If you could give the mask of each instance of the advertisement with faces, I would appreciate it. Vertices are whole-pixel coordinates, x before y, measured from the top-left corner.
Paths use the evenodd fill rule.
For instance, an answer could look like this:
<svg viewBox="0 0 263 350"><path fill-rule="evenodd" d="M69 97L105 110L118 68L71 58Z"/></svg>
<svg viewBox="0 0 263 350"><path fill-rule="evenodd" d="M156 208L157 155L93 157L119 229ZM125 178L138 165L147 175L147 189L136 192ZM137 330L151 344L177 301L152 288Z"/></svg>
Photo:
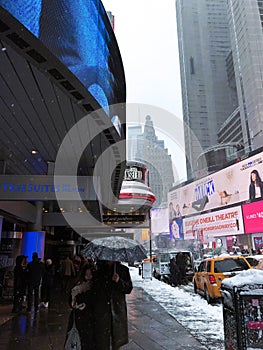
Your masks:
<svg viewBox="0 0 263 350"><path fill-rule="evenodd" d="M226 168L181 187L170 191L168 195L168 203L172 203L174 207L179 206L183 217L188 216L212 209L221 208L237 203L256 200L262 198L263 194L263 186L261 180L263 177L263 152L245 159Z"/></svg>

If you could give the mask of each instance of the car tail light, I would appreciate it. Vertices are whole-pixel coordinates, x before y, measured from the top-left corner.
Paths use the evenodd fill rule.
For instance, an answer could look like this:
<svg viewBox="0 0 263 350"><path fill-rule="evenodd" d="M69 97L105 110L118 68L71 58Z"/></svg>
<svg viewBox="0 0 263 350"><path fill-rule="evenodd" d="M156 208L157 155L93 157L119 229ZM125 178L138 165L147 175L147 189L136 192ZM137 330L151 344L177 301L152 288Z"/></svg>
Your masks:
<svg viewBox="0 0 263 350"><path fill-rule="evenodd" d="M216 283L216 279L214 275L209 275L209 282L212 284Z"/></svg>

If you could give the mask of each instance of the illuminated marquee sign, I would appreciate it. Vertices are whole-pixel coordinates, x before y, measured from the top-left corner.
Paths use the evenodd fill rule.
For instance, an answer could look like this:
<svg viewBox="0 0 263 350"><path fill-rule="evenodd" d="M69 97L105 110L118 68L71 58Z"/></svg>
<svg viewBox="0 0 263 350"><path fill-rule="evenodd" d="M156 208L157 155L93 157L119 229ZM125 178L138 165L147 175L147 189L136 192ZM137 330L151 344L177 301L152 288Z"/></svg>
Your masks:
<svg viewBox="0 0 263 350"><path fill-rule="evenodd" d="M128 181L131 180L129 181L136 180L142 180L142 171L138 170L136 167L132 167L130 168L125 170L124 180Z"/></svg>

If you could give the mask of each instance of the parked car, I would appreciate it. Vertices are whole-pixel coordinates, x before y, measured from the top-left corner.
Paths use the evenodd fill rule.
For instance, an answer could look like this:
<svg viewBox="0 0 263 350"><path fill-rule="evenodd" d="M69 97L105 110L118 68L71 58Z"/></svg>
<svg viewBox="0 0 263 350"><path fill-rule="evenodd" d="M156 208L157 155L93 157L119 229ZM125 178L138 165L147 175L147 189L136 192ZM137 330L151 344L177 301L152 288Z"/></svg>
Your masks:
<svg viewBox="0 0 263 350"><path fill-rule="evenodd" d="M202 296L206 299L208 303L211 303L222 297L221 296L220 290L221 286L221 283L223 279L232 277L244 270L247 270L251 268L249 263L245 257L237 255L235 256L225 255L212 258L209 258L202 260L198 268L198 270L194 275L194 291Z"/></svg>

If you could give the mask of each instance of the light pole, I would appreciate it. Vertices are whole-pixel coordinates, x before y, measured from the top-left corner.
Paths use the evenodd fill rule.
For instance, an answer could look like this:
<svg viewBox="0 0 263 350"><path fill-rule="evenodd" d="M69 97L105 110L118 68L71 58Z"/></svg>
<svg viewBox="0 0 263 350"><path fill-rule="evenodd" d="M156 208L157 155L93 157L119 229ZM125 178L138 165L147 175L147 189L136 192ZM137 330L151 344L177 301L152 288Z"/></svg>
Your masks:
<svg viewBox="0 0 263 350"><path fill-rule="evenodd" d="M149 245L150 261L152 264L152 239L151 224L151 209L149 209L148 213L149 229Z"/></svg>

